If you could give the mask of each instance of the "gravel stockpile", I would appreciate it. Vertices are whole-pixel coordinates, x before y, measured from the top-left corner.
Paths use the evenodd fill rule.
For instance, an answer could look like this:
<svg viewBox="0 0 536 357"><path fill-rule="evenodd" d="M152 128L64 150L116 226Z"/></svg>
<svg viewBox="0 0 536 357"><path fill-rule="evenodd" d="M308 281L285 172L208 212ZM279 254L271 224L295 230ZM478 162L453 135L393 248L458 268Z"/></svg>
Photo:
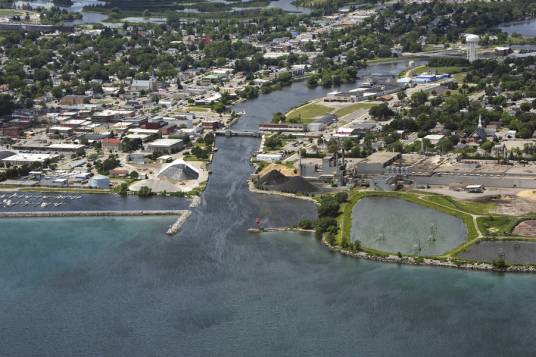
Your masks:
<svg viewBox="0 0 536 357"><path fill-rule="evenodd" d="M318 191L318 188L312 184L308 182L303 178L299 176L287 178L287 181L279 185L275 185L275 189L279 191L293 193L310 193Z"/></svg>
<svg viewBox="0 0 536 357"><path fill-rule="evenodd" d="M287 177L277 170L272 170L265 175L258 179L261 186L269 185L270 186L283 184L283 183L287 182L289 178Z"/></svg>
<svg viewBox="0 0 536 357"><path fill-rule="evenodd" d="M259 183L261 188L265 189L291 193L308 193L317 192L318 188L305 180L303 177L297 176L288 177L282 174L276 170L272 170L264 176L259 179Z"/></svg>

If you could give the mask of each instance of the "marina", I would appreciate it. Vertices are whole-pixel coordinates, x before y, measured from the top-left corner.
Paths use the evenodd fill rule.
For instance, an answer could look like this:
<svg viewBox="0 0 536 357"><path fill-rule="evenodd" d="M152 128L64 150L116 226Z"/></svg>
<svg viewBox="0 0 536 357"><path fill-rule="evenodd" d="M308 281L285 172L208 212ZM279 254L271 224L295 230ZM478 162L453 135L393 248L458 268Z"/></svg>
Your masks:
<svg viewBox="0 0 536 357"><path fill-rule="evenodd" d="M58 207L68 203L73 200L78 200L83 197L80 195L71 195L65 194L53 195L30 193L4 193L0 195L0 207L6 208L27 207L46 208L47 206Z"/></svg>

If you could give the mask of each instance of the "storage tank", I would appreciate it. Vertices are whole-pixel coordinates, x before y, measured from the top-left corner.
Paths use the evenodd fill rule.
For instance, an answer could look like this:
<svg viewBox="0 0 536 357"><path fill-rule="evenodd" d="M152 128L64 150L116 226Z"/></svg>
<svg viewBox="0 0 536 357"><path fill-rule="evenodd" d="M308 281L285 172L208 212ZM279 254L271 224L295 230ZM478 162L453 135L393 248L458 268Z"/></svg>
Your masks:
<svg viewBox="0 0 536 357"><path fill-rule="evenodd" d="M89 179L89 183L88 183L90 188L109 188L110 184L110 181L108 177L101 175L97 175Z"/></svg>
<svg viewBox="0 0 536 357"><path fill-rule="evenodd" d="M468 60L472 63L478 59L477 49L479 41L479 36L472 34L467 34L466 36L466 40L468 51L467 56Z"/></svg>

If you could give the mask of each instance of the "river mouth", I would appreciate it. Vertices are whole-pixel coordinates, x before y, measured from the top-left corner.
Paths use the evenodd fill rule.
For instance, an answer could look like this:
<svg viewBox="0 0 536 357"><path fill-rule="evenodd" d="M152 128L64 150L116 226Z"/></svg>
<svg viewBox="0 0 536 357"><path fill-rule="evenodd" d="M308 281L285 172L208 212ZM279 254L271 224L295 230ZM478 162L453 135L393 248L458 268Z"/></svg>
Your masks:
<svg viewBox="0 0 536 357"><path fill-rule="evenodd" d="M462 220L454 216L401 199L388 197L365 197L353 208L352 217L351 240L360 241L363 247L390 253L401 253L405 255L430 256L442 255L463 243L467 237L467 230Z"/></svg>

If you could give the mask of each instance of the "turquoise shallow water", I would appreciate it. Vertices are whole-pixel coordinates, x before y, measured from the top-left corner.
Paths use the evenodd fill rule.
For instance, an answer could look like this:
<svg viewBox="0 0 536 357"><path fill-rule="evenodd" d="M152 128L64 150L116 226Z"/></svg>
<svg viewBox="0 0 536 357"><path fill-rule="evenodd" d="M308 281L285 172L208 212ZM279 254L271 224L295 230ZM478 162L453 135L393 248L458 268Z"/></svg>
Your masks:
<svg viewBox="0 0 536 357"><path fill-rule="evenodd" d="M6 219L0 220L1 231L0 240L0 289L7 292L15 292L20 289L33 288L42 283L49 277L73 269L82 264L90 264L95 262L103 252L114 250L127 240L134 240L147 237L153 237L157 240L165 237L166 227L173 223L176 218L172 217L107 217L103 218L35 218L30 220L24 219Z"/></svg>

